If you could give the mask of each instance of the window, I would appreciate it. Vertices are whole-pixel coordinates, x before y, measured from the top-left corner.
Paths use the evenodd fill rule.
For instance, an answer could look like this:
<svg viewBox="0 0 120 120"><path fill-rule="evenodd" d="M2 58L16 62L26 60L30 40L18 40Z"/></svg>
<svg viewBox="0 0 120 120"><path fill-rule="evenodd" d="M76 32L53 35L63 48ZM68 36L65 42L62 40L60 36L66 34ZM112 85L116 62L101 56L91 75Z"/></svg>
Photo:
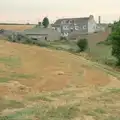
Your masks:
<svg viewBox="0 0 120 120"><path fill-rule="evenodd" d="M79 30L79 26L75 26L75 30Z"/></svg>
<svg viewBox="0 0 120 120"><path fill-rule="evenodd" d="M85 25L83 25L83 29L87 29L87 26Z"/></svg>
<svg viewBox="0 0 120 120"><path fill-rule="evenodd" d="M73 28L72 27L70 28L71 32L73 32Z"/></svg>
<svg viewBox="0 0 120 120"><path fill-rule="evenodd" d="M64 20L60 23L65 24L66 22L66 20Z"/></svg>
<svg viewBox="0 0 120 120"><path fill-rule="evenodd" d="M63 26L64 31L65 30L69 30L68 26Z"/></svg>

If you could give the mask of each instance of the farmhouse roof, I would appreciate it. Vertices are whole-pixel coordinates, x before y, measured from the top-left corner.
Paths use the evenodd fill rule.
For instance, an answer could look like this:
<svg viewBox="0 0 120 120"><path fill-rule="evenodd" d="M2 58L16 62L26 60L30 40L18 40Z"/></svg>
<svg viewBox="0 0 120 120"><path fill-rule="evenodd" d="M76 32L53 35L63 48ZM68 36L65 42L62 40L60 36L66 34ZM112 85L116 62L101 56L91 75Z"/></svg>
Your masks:
<svg viewBox="0 0 120 120"><path fill-rule="evenodd" d="M56 25L60 25L62 21L67 20L72 20L76 23L80 23L86 21L87 21L92 17L93 19L93 16L91 14L89 17L85 17L77 18L65 18L56 20L56 21L53 25L53 26Z"/></svg>

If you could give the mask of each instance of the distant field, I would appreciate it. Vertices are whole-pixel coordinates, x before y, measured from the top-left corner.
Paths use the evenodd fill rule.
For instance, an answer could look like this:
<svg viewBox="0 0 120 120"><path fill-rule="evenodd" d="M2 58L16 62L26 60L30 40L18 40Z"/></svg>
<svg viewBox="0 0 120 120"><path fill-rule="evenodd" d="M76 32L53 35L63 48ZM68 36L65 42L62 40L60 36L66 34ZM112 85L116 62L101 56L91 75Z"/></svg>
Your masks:
<svg viewBox="0 0 120 120"><path fill-rule="evenodd" d="M35 26L33 25L0 25L0 29L11 30L16 30L21 31L27 29L29 29Z"/></svg>

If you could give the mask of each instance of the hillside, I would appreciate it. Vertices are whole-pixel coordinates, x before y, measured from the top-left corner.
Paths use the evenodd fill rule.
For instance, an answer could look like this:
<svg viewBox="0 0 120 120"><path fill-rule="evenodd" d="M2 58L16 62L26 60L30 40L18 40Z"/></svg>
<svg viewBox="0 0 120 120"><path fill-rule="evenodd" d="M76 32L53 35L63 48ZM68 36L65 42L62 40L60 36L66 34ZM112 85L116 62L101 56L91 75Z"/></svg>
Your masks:
<svg viewBox="0 0 120 120"><path fill-rule="evenodd" d="M1 40L0 43L0 104L0 110L1 114L0 120L17 120L23 119L26 120L120 120L120 101L119 103L120 96L120 81L116 78L99 69L89 62L85 60L81 57L71 54L67 52L54 50L45 48L41 48L36 46L25 45L21 44L13 43Z"/></svg>

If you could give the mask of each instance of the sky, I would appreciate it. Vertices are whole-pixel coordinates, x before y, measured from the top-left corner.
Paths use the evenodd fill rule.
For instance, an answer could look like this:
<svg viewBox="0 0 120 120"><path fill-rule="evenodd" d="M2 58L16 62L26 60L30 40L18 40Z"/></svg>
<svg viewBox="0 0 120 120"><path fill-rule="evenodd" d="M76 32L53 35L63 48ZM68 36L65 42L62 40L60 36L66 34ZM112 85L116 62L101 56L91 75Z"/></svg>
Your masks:
<svg viewBox="0 0 120 120"><path fill-rule="evenodd" d="M68 17L66 18L73 17L86 17L90 15L94 15L96 21L98 21L98 16L101 16L101 22L112 22L119 19L120 15L120 9L119 4L120 6L120 0L0 0L0 22L8 22L15 23L13 22L22 23L28 23L26 22L33 23L37 23L38 21L42 21L43 18L47 16L50 20L50 22L54 22L55 20L59 18L63 18Z"/></svg>

